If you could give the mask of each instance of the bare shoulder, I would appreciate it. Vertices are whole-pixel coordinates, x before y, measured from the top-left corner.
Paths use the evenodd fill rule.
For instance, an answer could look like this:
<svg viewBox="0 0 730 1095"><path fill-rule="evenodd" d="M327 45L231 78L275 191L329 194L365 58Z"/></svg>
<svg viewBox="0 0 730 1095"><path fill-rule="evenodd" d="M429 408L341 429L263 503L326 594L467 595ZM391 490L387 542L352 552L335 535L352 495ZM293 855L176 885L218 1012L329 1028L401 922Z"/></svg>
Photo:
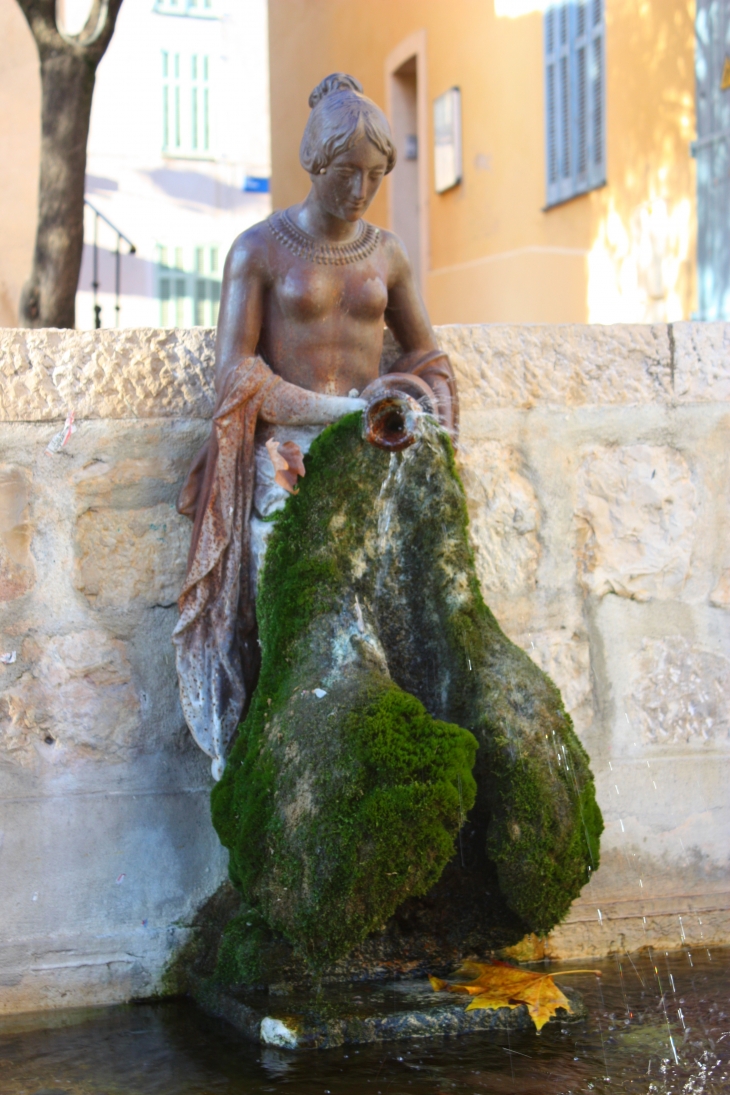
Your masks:
<svg viewBox="0 0 730 1095"><path fill-rule="evenodd" d="M253 277L268 278L270 267L270 257L271 235L266 221L262 221L242 232L234 241L228 253L225 271L227 278L237 279L243 277Z"/></svg>
<svg viewBox="0 0 730 1095"><path fill-rule="evenodd" d="M412 267L405 246L399 237L389 230L380 229L381 245L387 258L391 282L395 283L413 276Z"/></svg>

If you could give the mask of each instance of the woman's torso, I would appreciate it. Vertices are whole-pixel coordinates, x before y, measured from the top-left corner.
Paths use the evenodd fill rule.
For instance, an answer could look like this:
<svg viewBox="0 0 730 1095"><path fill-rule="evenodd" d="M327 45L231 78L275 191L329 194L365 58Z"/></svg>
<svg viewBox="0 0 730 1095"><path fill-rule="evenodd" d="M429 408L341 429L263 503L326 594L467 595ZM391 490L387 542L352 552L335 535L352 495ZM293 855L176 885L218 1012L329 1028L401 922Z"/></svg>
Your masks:
<svg viewBox="0 0 730 1095"><path fill-rule="evenodd" d="M362 389L377 376L382 351L384 316L388 302L389 259L386 239L378 229L361 221L358 238L350 246L318 246L280 214L276 214L266 223L269 230L267 244L270 277L264 293L262 324L258 350L273 370L285 380L314 391L340 395Z"/></svg>

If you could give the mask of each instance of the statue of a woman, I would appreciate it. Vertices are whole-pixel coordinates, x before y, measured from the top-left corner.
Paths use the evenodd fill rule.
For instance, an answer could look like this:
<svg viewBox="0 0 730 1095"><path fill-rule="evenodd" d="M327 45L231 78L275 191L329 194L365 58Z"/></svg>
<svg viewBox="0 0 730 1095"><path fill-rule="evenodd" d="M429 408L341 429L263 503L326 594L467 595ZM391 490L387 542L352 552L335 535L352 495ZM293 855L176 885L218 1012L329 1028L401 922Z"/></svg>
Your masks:
<svg viewBox="0 0 730 1095"><path fill-rule="evenodd" d="M246 231L234 242L225 265L216 346L216 401L212 438L200 453L180 496L179 510L195 520L186 580L180 600L181 617L174 636L184 715L197 743L213 759L213 776L220 778L229 742L249 700L258 669L254 600L256 575L270 525L264 520L282 505L297 476L303 474L302 453L324 426L363 406L379 375L385 323L391 329L404 354L393 368L396 377L411 373L413 387L428 392L441 424L454 436L458 422L456 387L447 357L440 351L420 297L404 246L395 235L361 219L397 159L386 117L353 77L337 73L324 79L309 97L311 112L301 144L300 161L312 180L307 199Z"/></svg>
<svg viewBox="0 0 730 1095"><path fill-rule="evenodd" d="M315 88L299 157L312 182L307 200L248 230L234 244L226 262L216 349L216 403L212 436L194 464L178 503L195 523L175 636L183 711L191 732L213 762L212 816L246 907L222 945L240 982L261 983L263 944L273 930L316 965L341 958L397 914L406 918L396 946L420 960L451 932L454 952L493 945L497 920L502 942L554 926L597 865L601 820L587 759L553 683L502 632L481 596L468 537L466 505L450 445L457 428L456 390L449 362L438 348L401 242L361 219L396 159L387 121L353 78L336 73ZM413 443L407 452L384 453L352 412L366 409L372 425L374 396L387 387L425 402L430 414L414 418ZM404 352L387 376L379 376L385 322ZM271 537L257 595L264 660L260 660L253 598L269 533ZM228 758L228 745L243 715L242 729Z"/></svg>

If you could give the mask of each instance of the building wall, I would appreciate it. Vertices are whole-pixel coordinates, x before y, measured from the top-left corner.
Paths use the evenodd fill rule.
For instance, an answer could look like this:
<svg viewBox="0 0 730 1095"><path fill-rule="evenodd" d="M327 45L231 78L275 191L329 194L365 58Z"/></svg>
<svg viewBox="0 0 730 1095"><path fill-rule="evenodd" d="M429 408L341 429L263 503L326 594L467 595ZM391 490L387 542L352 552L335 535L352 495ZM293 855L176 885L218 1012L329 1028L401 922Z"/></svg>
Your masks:
<svg viewBox="0 0 730 1095"><path fill-rule="evenodd" d="M169 0L124 0L110 45L97 71L87 152L86 196L137 248L135 256L122 243L120 326L189 326L214 323L223 262L234 237L270 212L270 194L243 191L248 176L267 180L270 174L266 0L212 0L209 18L170 14ZM0 150L6 151L0 189L0 325L15 325L20 287L30 271L35 230L40 120L40 83L36 46L15 0L0 0L0 34L4 43L0 60ZM115 272L117 235L87 208L85 216L85 245L77 299L77 328L93 328L93 240L97 230L97 269L102 326L115 326ZM193 151L188 140L190 88L187 77L192 55L209 58L210 146ZM178 53L182 67L183 147L163 149L163 49L171 59ZM83 25L90 0L67 0L59 5L59 18L72 34ZM166 280L173 297L165 317L160 300L161 282ZM181 306L173 301L178 282L185 286ZM205 302L195 309L199 283L204 282ZM169 270L159 268L164 247Z"/></svg>
<svg viewBox="0 0 730 1095"><path fill-rule="evenodd" d="M272 133L273 205L289 206L307 194L307 179L298 163L298 145L306 119L308 91L329 71L347 71L360 78L369 96L386 107L386 60L405 38L421 31L425 36L425 87L427 147L421 154L428 177L425 208L427 242L425 296L434 323L517 322L648 322L689 318L695 305L695 181L688 145L694 135L694 3L690 0L606 0L607 116L607 185L545 212L545 139L543 77L542 0L459 0L449 5L440 0L371 0L365 5L342 0L269 0ZM462 89L464 183L439 196L433 190L432 100L454 84ZM387 184L369 214L374 222L388 227Z"/></svg>
<svg viewBox="0 0 730 1095"><path fill-rule="evenodd" d="M557 957L730 943L730 552L730 325L441 327L437 333L457 372L463 423L458 459L468 501L477 568L486 599L503 627L556 681L588 751L606 824L600 868L546 946ZM225 876L226 861L209 819L210 769L182 722L171 641L191 526L175 512L174 499L195 451L210 430L214 332L198 331L0 332L0 655L0 750L0 1011L120 1001L153 993L196 908ZM78 427L62 448L56 440L71 407Z"/></svg>

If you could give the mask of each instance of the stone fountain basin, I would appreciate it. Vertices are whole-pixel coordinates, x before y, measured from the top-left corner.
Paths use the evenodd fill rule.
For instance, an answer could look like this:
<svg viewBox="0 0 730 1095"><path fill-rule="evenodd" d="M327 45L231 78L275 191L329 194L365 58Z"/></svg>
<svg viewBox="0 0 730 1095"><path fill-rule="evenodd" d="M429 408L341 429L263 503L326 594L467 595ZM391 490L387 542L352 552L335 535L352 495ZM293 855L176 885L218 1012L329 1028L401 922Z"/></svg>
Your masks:
<svg viewBox="0 0 730 1095"><path fill-rule="evenodd" d="M483 1031L522 1031L534 1028L525 1005L507 1008L466 1011L468 999L463 995L434 992L426 979L329 985L319 994L288 991L285 985L262 992L220 990L201 983L193 988L194 999L209 1013L226 1020L250 1040L285 1049L322 1049L406 1039L462 1035ZM572 1013L559 1009L550 1023L578 1022L586 1018L587 1012L581 996L575 989L560 985L570 1002Z"/></svg>

